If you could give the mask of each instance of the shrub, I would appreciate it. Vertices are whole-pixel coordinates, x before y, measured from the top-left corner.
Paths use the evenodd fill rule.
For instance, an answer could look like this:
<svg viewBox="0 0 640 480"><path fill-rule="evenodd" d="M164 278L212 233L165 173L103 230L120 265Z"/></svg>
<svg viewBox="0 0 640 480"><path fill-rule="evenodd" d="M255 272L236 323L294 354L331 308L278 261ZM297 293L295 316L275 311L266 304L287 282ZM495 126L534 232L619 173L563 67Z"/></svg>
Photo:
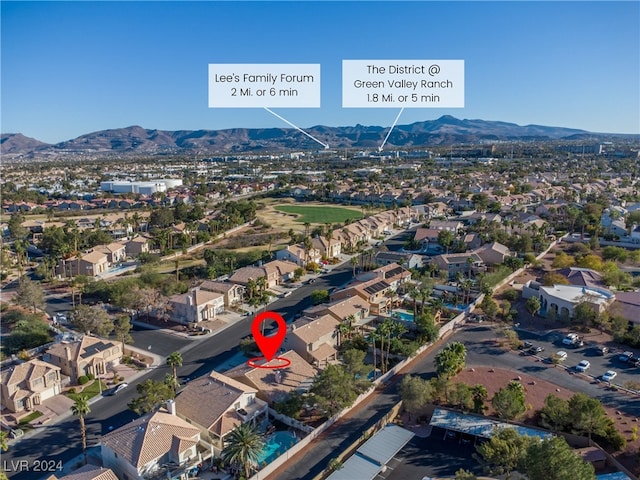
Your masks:
<svg viewBox="0 0 640 480"><path fill-rule="evenodd" d="M76 393L76 389L72 387L72 389L71 387L68 391L69 394L74 394Z"/></svg>
<svg viewBox="0 0 640 480"><path fill-rule="evenodd" d="M80 385L84 385L89 382L89 378L87 376L83 375L78 378L78 382Z"/></svg>
<svg viewBox="0 0 640 480"><path fill-rule="evenodd" d="M91 381L93 381L95 379L95 375L93 373L89 373L87 376L87 378Z"/></svg>

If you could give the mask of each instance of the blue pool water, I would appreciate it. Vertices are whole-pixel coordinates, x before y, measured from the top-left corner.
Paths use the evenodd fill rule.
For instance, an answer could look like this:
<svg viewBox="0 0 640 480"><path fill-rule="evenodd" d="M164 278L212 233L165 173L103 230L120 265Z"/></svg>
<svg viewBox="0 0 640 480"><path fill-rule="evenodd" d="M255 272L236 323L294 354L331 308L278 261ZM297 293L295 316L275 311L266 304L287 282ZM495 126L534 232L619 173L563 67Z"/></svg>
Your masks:
<svg viewBox="0 0 640 480"><path fill-rule="evenodd" d="M276 431L266 439L264 449L258 457L258 465L269 464L279 456L294 445L297 441L296 437L291 433L286 431Z"/></svg>
<svg viewBox="0 0 640 480"><path fill-rule="evenodd" d="M413 313L408 312L403 310L392 310L391 314L393 318L394 317L407 322L414 322L414 318Z"/></svg>

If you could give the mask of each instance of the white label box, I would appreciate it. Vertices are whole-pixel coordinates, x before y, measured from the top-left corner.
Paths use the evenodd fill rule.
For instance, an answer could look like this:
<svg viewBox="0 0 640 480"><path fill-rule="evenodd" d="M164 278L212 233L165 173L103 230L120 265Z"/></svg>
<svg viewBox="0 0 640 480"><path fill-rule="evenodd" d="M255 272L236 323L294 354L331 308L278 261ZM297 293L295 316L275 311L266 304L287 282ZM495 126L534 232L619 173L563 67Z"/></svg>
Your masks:
<svg viewBox="0 0 640 480"><path fill-rule="evenodd" d="M208 107L213 108L259 108L268 107L305 108L320 108L320 64L209 64L208 99Z"/></svg>
<svg viewBox="0 0 640 480"><path fill-rule="evenodd" d="M342 108L464 108L464 60L343 60L342 71Z"/></svg>

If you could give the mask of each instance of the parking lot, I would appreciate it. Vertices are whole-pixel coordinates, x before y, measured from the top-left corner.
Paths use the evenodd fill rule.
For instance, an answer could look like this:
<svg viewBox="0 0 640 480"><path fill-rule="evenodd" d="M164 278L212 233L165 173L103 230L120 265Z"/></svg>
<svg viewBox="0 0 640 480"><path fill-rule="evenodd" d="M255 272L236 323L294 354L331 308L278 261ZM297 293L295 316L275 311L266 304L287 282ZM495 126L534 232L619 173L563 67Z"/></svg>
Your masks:
<svg viewBox="0 0 640 480"><path fill-rule="evenodd" d="M558 363L573 370L583 360L590 362L590 367L583 373L598 379L610 369L618 373L611 383L622 386L629 382L640 382L640 368L630 363L621 361L619 357L624 351L631 351L637 359L639 352L616 345L595 342L586 338L583 346L568 346L561 342L566 336L565 332L555 331L540 336L524 331L519 331L519 339L530 343L535 347L543 347L542 351L534 354L548 362L551 355L564 351L567 355L566 359ZM601 346L605 346L610 350L603 355L598 351Z"/></svg>

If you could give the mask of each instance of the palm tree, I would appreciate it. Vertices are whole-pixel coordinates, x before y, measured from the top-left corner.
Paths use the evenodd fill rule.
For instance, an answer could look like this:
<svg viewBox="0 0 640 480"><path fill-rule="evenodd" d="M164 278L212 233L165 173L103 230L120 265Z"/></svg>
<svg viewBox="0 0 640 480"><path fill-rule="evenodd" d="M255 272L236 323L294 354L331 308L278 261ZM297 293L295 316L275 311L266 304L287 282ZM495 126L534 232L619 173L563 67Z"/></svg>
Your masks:
<svg viewBox="0 0 640 480"><path fill-rule="evenodd" d="M172 369L174 385L174 388L177 388L178 384L177 375L177 368L183 365L183 361L182 357L179 352L175 351L168 356L166 362Z"/></svg>
<svg viewBox="0 0 640 480"><path fill-rule="evenodd" d="M355 279L356 273L356 269L359 264L359 262L357 256L355 256L351 258L351 262L353 271L353 276Z"/></svg>
<svg viewBox="0 0 640 480"><path fill-rule="evenodd" d="M246 423L241 425L232 431L227 440L227 444L222 451L222 457L225 462L229 464L239 464L244 471L244 478L250 478L251 470L258 462L258 458L264 447L264 441L256 430L252 425Z"/></svg>
<svg viewBox="0 0 640 480"><path fill-rule="evenodd" d="M86 434L85 418L90 412L88 401L88 396L84 394L79 394L71 408L72 414L79 418L83 452L84 456L84 462L85 466L88 463Z"/></svg>
<svg viewBox="0 0 640 480"><path fill-rule="evenodd" d="M371 333L370 331L369 337L372 343L373 347L372 351L373 357L373 361L374 381L377 376L376 371L376 369L377 364L376 357L377 341L380 337L378 333L376 331L372 331Z"/></svg>

